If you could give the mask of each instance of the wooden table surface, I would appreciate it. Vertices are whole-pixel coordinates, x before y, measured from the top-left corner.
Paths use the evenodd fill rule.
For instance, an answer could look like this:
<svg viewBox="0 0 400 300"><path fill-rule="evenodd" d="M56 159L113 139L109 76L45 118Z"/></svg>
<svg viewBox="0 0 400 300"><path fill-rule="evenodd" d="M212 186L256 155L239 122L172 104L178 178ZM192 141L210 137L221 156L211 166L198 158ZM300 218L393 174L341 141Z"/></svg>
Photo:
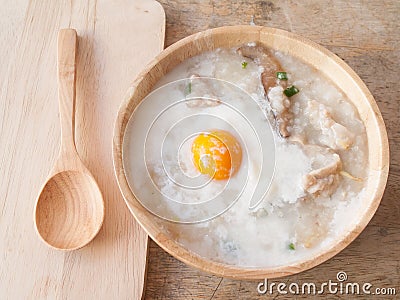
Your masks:
<svg viewBox="0 0 400 300"><path fill-rule="evenodd" d="M256 24L284 29L304 36L324 46L339 56L356 71L375 97L386 124L389 138L391 158L390 173L386 190L378 211L368 226L354 242L338 255L326 262L308 271L297 275L274 280L274 282L311 282L320 283L336 279L336 274L340 271L347 272L348 281L362 283L369 282L375 287L395 287L400 296L400 148L400 88L398 81L400 69L400 1L285 1L262 1L198 0L192 1L160 0L166 13L166 47L189 34L210 28L227 25L248 24L253 14ZM240 281L216 277L191 268L167 254L151 241L148 267L146 299L267 299L268 295L258 295L257 290L258 281ZM330 298L347 298L346 295L330 295ZM283 299L286 295L275 295L277 299ZM394 296L381 296L381 299L390 299Z"/></svg>
<svg viewBox="0 0 400 300"><path fill-rule="evenodd" d="M253 14L255 24L281 28L304 36L324 46L346 61L366 83L376 100L386 123L390 143L391 167L386 191L376 215L360 236L347 248L328 262L300 274L271 281L292 283L335 281L338 271L347 272L349 282L368 283L380 288L394 287L400 295L400 147L400 87L399 81L400 59L400 0L385 1L309 0L298 1L278 0L272 1L250 0L159 0L167 14L166 47L187 35L206 29L226 25L248 24ZM36 138L44 143L34 146L31 153L18 148L18 141L32 138L21 133L28 128L39 129L39 123L11 127L15 135L7 140L0 139L0 163L7 167L0 170L1 187L11 187L2 190L0 205L0 230L0 262L7 261L0 266L0 299L133 299L134 292L132 237L134 223L119 195L111 195L119 203L109 203L108 213L119 217L107 219L101 234L88 246L74 254L60 254L42 246L43 255L39 260L28 247L21 250L18 241L34 245L39 242L32 229L33 222L23 227L18 221L23 218L32 218L35 193L21 193L21 187L14 184L22 177L26 178L26 184L38 187L45 178L29 178L28 174L22 175L24 162L37 160L45 152L47 136L58 137L58 128L54 126L40 133ZM0 45L5 56L0 59L0 97L6 96L9 105L16 105L20 110L19 118L31 120L31 116L43 110L56 111L56 105L35 107L28 96L56 98L56 89L46 92L47 84L34 76L56 66L49 42L54 43L58 26L79 23L89 37L95 29L108 37L114 23L121 19L116 15L95 24L113 6L109 1L34 1L16 0L11 2L3 1L0 12ZM188 267L166 253L151 241L148 262L146 299L246 299L289 298L284 295L258 295L257 290L258 281L239 281L213 276ZM39 38L30 42L32 49L20 49L18 59L31 58L19 73L11 62L12 49L20 47L20 39L14 44L3 44L2 35L11 35L20 22L26 22L22 38ZM80 82L101 86L95 79L106 69L119 72L112 63L93 70L82 65L82 72L88 76ZM87 149L80 150L92 169L108 153L101 153L95 157L89 155ZM25 78L33 78L33 82L24 83L26 88L14 91L8 89L10 81L21 81ZM50 262L59 266L47 279L36 284L32 275L45 276ZM22 161L3 161L9 151L24 153ZM11 122L10 117L0 110L0 134ZM93 261L98 261L109 273L100 275L90 267ZM43 28L53 28L48 39L44 39L36 31L38 24ZM101 40L103 47L94 55L112 54L113 47ZM48 170L57 153L53 149L47 165L34 163L37 168ZM80 53L84 59L92 59L92 46L88 43L86 51ZM14 223L7 222L2 213L8 210L14 212ZM58 125L57 114L50 113L39 121L48 120ZM60 18L63 9L71 9L72 19ZM21 258L13 264L6 259L19 252ZM86 134L101 124L95 123L84 129ZM15 209L28 204L27 215ZM15 9L18 3L25 7L26 15ZM109 251L116 251L112 259L104 259ZM30 294L18 289L33 286ZM330 298L347 298L346 295L330 295ZM45 55L53 58L48 61L37 57ZM30 15L38 6L41 14ZM106 244L104 240L113 238L113 243ZM394 296L382 296L381 299L392 299ZM39 56L28 56L29 51ZM99 91L90 96L95 99ZM24 66L18 60L16 66ZM15 298L9 295L24 295ZM14 226L19 231L11 231ZM103 181L105 187L109 182Z"/></svg>

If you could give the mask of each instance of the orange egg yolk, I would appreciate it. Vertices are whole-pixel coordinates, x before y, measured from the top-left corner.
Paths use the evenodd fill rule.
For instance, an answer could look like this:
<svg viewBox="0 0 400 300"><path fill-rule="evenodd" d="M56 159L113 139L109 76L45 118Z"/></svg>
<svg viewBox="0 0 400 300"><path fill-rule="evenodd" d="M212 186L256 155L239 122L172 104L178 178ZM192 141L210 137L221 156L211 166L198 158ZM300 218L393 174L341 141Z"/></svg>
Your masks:
<svg viewBox="0 0 400 300"><path fill-rule="evenodd" d="M228 179L236 173L240 166L242 158L242 151L241 146L237 139L233 135L226 131L222 130L215 130L208 133L204 133L200 134L194 139L191 150L193 155L193 162L196 167L202 174L206 174L216 180L221 180Z"/></svg>

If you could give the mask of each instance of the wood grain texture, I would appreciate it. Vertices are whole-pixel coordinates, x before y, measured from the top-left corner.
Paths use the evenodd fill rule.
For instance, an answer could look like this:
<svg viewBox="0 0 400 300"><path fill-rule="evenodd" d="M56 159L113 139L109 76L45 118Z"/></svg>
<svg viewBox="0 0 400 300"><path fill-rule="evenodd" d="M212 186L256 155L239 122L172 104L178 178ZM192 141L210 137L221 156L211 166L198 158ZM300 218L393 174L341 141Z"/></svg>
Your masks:
<svg viewBox="0 0 400 300"><path fill-rule="evenodd" d="M134 236L125 244L135 225L118 192L109 190L105 198L108 203L105 225L95 241L77 253L65 255L45 248L35 236L31 219L36 194L57 156L59 129L57 111L55 72L56 65L54 56L57 28L72 26L77 27L83 44L78 59L86 61L79 67L78 74L85 75L78 80L78 100L83 94L88 101L78 107L77 117L85 116L87 124L78 139L90 140L98 149L100 135L96 129L104 130L103 122L88 120L94 105L100 99L109 99L95 108L96 115L105 110L116 114L118 107L110 106L111 102L121 100L129 83L134 77L136 66L119 64L99 59L105 55L115 59L118 55L109 39L116 22L125 22L130 10L123 14L114 7L114 17L104 15L117 4L69 1L38 1L17 0L10 2L3 1L0 12L0 49L2 56L0 66L0 219L0 299L79 299L83 290L90 295L86 299L133 299L133 267L135 257L128 255L137 241ZM314 40L340 56L360 75L376 99L387 126L392 160L388 184L381 204L374 218L363 233L344 251L327 262L309 271L282 279L283 282L323 282L336 277L336 272L344 270L353 281L368 282L381 287L397 286L399 291L400 197L400 110L398 76L400 65L400 37L398 33L400 8L399 1L340 1L320 0L290 1L286 0L266 1L252 0L240 1L160 0L167 14L167 45L196 32L217 26L247 24L253 14L257 24L289 30ZM266 299L271 297L258 295L256 290L258 281L239 281L219 278L193 269L171 257L155 244L150 242L146 299ZM80 154L91 170L103 168L96 165L98 160L111 155L111 131L110 136L110 149L100 150L96 155L82 145L78 146ZM131 49L124 47L123 61L132 59ZM94 262L108 273L100 276L92 267ZM124 43L124 33L111 36L120 44ZM102 94L117 83L122 88L114 94L110 91ZM105 81L104 71L113 72L114 76ZM105 187L115 183L103 179L100 186ZM40 173L40 178L31 177L32 169ZM97 87L91 90L83 90L83 84ZM27 190L18 184L22 181L31 186ZM146 56L148 49L133 49ZM364 298L335 295L330 298ZM52 81L42 80L48 72ZM31 164L29 170L22 171L27 163ZM104 169L113 168L106 161ZM30 249L38 247L41 255ZM283 294L276 299L289 298ZM18 222L28 217L29 222ZM50 124L43 127L43 121Z"/></svg>
<svg viewBox="0 0 400 300"><path fill-rule="evenodd" d="M75 29L61 29L58 35L58 49L57 62L59 107L61 126L61 141L60 154L47 180L39 194L35 210L35 226L40 237L50 246L60 250L75 250L88 244L98 233L104 220L104 203L102 194L93 176L80 159L75 146L75 115L76 93L76 67L77 35Z"/></svg>
<svg viewBox="0 0 400 300"><path fill-rule="evenodd" d="M121 100L130 84L143 66L163 48L165 16L161 6L153 0L81 1L39 1L17 0L10 2L2 2L0 13L0 88L0 242L0 299L139 299L142 293L148 238L131 216L120 194L113 172L111 146L113 126ZM106 208L104 224L97 237L87 246L79 250L67 253L51 249L40 241L34 230L33 215L36 197L58 156L60 141L60 127L57 97L57 39L58 29L68 27L76 28L78 33L76 97L76 146L81 159L94 175L103 194Z"/></svg>
<svg viewBox="0 0 400 300"><path fill-rule="evenodd" d="M248 24L253 14L256 24L280 28L300 34L324 46L346 61L358 74L368 87L374 96L382 113L388 132L391 156L390 172L387 187L380 206L372 221L356 240L338 255L321 265L303 273L278 280L273 282L314 282L319 283L335 279L338 271L345 271L351 280L357 282L370 282L375 287L396 287L398 295L400 288L400 189L399 184L400 176L400 110L398 76L400 65L400 37L398 33L400 8L400 1L300 1L204 1L161 1L167 16L166 46L193 33L210 28L227 25ZM166 253L153 242L150 242L149 265L146 290L146 299L263 299L271 298L285 299L290 297L283 295L258 295L257 290L258 281L241 281L216 277L191 268L180 262ZM330 298L358 299L362 296L331 295ZM392 296L381 296L380 299L396 299ZM297 299L310 297L298 295Z"/></svg>

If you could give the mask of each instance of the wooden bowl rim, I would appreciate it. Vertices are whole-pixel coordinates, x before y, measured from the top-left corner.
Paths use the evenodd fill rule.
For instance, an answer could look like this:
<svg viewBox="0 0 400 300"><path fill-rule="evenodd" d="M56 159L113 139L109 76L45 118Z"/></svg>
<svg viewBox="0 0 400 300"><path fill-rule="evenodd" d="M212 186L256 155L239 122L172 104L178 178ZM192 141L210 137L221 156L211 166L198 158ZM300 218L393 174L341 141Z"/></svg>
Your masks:
<svg viewBox="0 0 400 300"><path fill-rule="evenodd" d="M296 34L284 30L268 27L243 25L214 28L191 35L173 44L160 53L138 76L129 90L119 110L114 130L113 147L113 159L115 172L120 190L129 209L137 221L157 244L171 255L189 265L204 271L220 276L241 279L251 279L274 278L295 274L312 268L333 257L346 247L362 232L374 215L380 203L386 184L389 168L389 147L385 125L378 107L372 95L364 83L354 71L340 58L325 48L314 42ZM375 123L379 139L380 157L373 159L380 159L380 168L374 171L379 171L375 193L368 198L373 198L368 209L353 230L344 235L329 248L319 252L315 257L288 265L268 268L242 267L212 261L188 250L174 240L165 235L151 219L151 213L147 211L133 195L128 184L123 164L123 140L127 123L131 114L127 117L127 107L132 100L137 86L145 79L147 74L161 61L185 45L223 33L230 34L243 34L244 32L257 35L268 34L301 43L321 53L336 64L338 68L342 68L351 78L360 90L366 101L367 108Z"/></svg>

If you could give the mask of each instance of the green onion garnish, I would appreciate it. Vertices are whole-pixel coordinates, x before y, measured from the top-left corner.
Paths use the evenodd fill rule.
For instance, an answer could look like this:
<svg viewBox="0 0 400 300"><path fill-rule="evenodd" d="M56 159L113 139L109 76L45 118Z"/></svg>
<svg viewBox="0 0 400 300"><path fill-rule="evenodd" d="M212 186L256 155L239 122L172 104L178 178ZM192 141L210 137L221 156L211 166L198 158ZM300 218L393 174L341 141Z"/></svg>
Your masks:
<svg viewBox="0 0 400 300"><path fill-rule="evenodd" d="M290 250L295 250L295 245L292 243L290 243L288 247L289 247Z"/></svg>
<svg viewBox="0 0 400 300"><path fill-rule="evenodd" d="M288 80L287 73L285 72L278 72L277 71L276 76L279 80Z"/></svg>
<svg viewBox="0 0 400 300"><path fill-rule="evenodd" d="M248 64L245 60L243 63L242 61L242 65L241 63L242 66L242 69L246 69L246 68Z"/></svg>
<svg viewBox="0 0 400 300"><path fill-rule="evenodd" d="M292 86L289 87L284 90L284 94L288 97L291 97L299 92L299 91L296 87L292 85Z"/></svg>
<svg viewBox="0 0 400 300"><path fill-rule="evenodd" d="M185 89L185 95L188 95L192 93L192 84L193 83L189 82Z"/></svg>

